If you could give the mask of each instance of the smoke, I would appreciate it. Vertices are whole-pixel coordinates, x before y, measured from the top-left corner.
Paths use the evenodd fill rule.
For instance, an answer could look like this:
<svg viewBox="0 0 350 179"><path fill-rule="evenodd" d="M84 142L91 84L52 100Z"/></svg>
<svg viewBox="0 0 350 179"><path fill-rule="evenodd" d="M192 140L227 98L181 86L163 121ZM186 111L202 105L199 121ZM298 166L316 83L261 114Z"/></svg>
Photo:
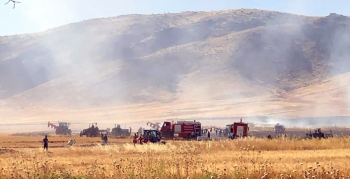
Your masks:
<svg viewBox="0 0 350 179"><path fill-rule="evenodd" d="M44 33L30 35L25 43L18 41L12 46L2 45L8 50L20 43L24 51L17 49L11 54L5 55L6 60L0 63L0 70L7 74L1 82L7 85L0 88L7 92L0 92L2 98L16 99L21 102L11 102L24 106L32 104L69 111L73 111L81 108L88 109L78 114L73 112L69 115L80 120L87 116L91 119L96 118L97 122L107 122L115 118L121 122L130 121L162 120L172 118L214 120L244 117L248 120L264 123L281 123L287 125L314 125L322 122L309 118L303 118L303 111L297 111L302 107L310 107L299 98L285 96L302 87L312 85L315 77L314 60L318 60L315 54L322 50L318 47L310 50L311 43L322 44L326 41L318 36L313 37L309 33L323 27L322 23L315 28L311 18L269 11L255 10L232 10L207 13L201 12L182 14L167 14L144 16L137 15L122 17L98 19L75 23L50 30ZM348 61L341 60L348 58L348 27L335 33L332 47L327 49L330 53L330 61L334 64L331 75L349 72ZM345 80L339 78L337 86L347 85ZM323 107L313 106L316 115ZM39 19L44 25L49 23L48 19ZM16 76L20 79L15 83L10 82ZM49 116L57 114L58 109L55 113L45 113ZM298 4L295 8L302 8L302 4ZM321 37L328 36L321 31ZM348 108L348 104L342 110Z"/></svg>
<svg viewBox="0 0 350 179"><path fill-rule="evenodd" d="M335 80L340 92L337 94L341 95L339 100L339 105L335 106L340 109L339 110L340 115L350 115L349 107L350 109L350 85L349 81L350 63L350 47L349 43L350 37L350 21L349 17L333 14L328 17L328 21L335 21L333 22L329 22L337 27L333 27L334 31L333 39L330 42L331 45L330 50L330 61L333 65L332 66L331 73L335 75L340 74L339 78L335 78Z"/></svg>

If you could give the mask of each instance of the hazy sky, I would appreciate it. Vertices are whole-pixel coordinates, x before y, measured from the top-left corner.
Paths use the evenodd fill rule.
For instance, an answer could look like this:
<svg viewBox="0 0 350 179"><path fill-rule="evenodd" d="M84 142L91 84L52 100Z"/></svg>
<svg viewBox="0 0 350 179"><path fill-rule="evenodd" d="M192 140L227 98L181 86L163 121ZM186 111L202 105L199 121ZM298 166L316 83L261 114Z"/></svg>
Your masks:
<svg viewBox="0 0 350 179"><path fill-rule="evenodd" d="M0 36L7 35L29 33L42 31L62 25L87 19L116 16L127 14L145 14L171 12L192 11L205 11L231 9L247 8L251 8L271 10L315 16L326 15L333 12L349 16L350 14L350 0L16 0L22 2L16 5L16 9L12 9L13 4L3 5L9 0L0 0L0 15Z"/></svg>

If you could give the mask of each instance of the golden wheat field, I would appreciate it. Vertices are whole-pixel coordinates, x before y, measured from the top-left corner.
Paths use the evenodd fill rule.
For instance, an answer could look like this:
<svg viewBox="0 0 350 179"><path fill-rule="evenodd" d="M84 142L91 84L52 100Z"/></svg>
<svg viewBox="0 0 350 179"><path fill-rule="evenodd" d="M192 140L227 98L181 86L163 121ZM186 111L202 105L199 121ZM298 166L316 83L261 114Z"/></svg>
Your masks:
<svg viewBox="0 0 350 179"><path fill-rule="evenodd" d="M166 145L156 144L133 145L130 139L109 139L109 146L102 146L99 138L73 137L77 143L71 147L65 146L70 137L50 136L49 151L44 153L40 142L43 137L25 136L11 136L1 135L0 158L1 167L0 178L99 178L114 178L156 179L189 178L193 179L226 178L350 178L350 137L337 137L329 139L321 139L305 140L294 138L280 138L271 140L251 137L242 139L230 140L200 141L167 141Z"/></svg>

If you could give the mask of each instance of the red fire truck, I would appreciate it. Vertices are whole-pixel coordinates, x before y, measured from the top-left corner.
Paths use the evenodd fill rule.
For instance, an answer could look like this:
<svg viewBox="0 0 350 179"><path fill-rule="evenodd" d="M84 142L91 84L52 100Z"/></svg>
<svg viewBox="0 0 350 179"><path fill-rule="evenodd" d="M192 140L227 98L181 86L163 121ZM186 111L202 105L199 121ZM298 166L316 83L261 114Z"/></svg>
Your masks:
<svg viewBox="0 0 350 179"><path fill-rule="evenodd" d="M248 128L248 123L246 123L242 122L242 119L240 119L240 122L235 122L232 124L226 125L226 129L232 134L233 132L237 138L240 137L246 137L248 136L249 126ZM231 135L230 137L232 137Z"/></svg>
<svg viewBox="0 0 350 179"><path fill-rule="evenodd" d="M198 136L201 136L201 123L194 120L195 121L175 121L169 122L171 121L165 121L160 129L160 131L162 138L167 139L179 138L192 139L190 138L194 139Z"/></svg>

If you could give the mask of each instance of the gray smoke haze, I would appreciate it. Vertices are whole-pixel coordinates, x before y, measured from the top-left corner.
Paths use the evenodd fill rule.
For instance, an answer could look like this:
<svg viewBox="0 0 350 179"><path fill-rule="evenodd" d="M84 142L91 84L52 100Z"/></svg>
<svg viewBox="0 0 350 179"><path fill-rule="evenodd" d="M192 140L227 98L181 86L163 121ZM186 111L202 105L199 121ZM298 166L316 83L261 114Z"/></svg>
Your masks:
<svg viewBox="0 0 350 179"><path fill-rule="evenodd" d="M135 15L119 17L89 20L60 27L41 33L16 37L0 37L0 100L6 100L23 107L29 104L51 108L58 107L72 109L127 105L160 103L168 108L167 114L154 114L158 118L178 118L212 120L238 119L242 117L258 123L281 123L287 126L313 126L330 124L349 125L346 120L335 117L323 118L307 118L294 106L303 105L300 99L283 97L297 89L318 83L326 78L350 72L349 55L349 18L335 15L324 17L319 19L270 11L243 9L213 12L186 12L182 14ZM336 86L348 86L343 94L345 106L338 113L349 109L349 80L339 78ZM323 110L324 105L320 104L315 106L306 106L306 110L314 110L315 116ZM140 119L146 118L142 112L134 114L124 114Z"/></svg>

